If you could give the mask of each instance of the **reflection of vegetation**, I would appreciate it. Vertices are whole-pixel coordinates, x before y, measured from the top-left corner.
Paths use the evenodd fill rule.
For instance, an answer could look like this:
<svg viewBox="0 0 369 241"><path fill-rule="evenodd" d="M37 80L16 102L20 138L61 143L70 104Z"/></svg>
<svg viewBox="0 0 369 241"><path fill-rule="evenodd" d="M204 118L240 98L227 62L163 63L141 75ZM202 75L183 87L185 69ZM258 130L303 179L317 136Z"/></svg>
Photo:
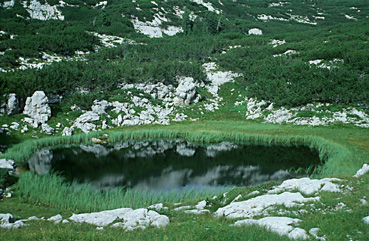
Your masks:
<svg viewBox="0 0 369 241"><path fill-rule="evenodd" d="M163 140L167 144L161 144L161 142L152 142L148 145L137 150L134 147L134 142L131 143L129 148L113 152L114 146L105 148L112 151L106 156L100 156L96 157L94 153L88 153L81 150L78 146L70 148L63 147L53 150L53 154L52 169L57 172L61 172L63 177L71 181L75 180L83 183L87 180L91 182L98 180L106 175L117 175L124 176L124 181L115 184L118 185L132 187L145 180L152 178L160 178L164 170L170 167L172 171L177 171L192 170L190 178L204 176L208 171L221 166L226 166L230 168L222 171L222 177L217 178L217 185L248 185L255 184L250 176L244 177L246 173L234 175L247 167L252 166L262 168L254 175L271 175L280 170L303 168L307 170L309 166L314 166L320 164L318 152L311 152L309 148L303 147L261 146L240 146L228 151L215 151L216 156L212 157L207 154L206 145L201 147L194 143L189 146L189 148L196 151L193 157L188 157L179 155L176 150L176 145L181 145L176 142L172 142L172 147L163 152L156 153L151 155L143 156L146 152L151 153L156 150L161 150L161 145L165 146L169 144L169 140ZM183 185L192 182L183 180ZM134 153L134 158L130 157Z"/></svg>

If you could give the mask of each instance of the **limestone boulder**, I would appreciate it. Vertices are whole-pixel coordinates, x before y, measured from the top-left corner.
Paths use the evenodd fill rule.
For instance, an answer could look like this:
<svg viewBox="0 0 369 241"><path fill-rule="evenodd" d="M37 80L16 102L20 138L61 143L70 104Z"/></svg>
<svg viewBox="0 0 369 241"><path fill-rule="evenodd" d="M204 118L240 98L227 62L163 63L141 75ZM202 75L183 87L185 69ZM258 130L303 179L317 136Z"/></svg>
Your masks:
<svg viewBox="0 0 369 241"><path fill-rule="evenodd" d="M196 90L196 86L197 86L193 78L189 77L183 77L179 79L179 84L175 91L176 96L174 99L174 105L179 106L187 106L198 101L200 97Z"/></svg>
<svg viewBox="0 0 369 241"><path fill-rule="evenodd" d="M253 28L249 30L248 33L250 35L262 35L263 34L261 29L255 28Z"/></svg>
<svg viewBox="0 0 369 241"><path fill-rule="evenodd" d="M42 131L46 134L50 135L54 134L55 130L55 129L51 127L47 124L45 123L46 124L42 124L41 129L42 127Z"/></svg>
<svg viewBox="0 0 369 241"><path fill-rule="evenodd" d="M169 218L154 211L141 208L139 209L133 210L129 208L119 208L121 209L110 210L92 213L74 214L68 219L78 223L87 223L99 226L107 226L113 223L112 227L121 228L128 230L133 230L139 228L145 229L148 226L153 226L159 228L164 227L170 223ZM112 223L117 220L119 220L123 222Z"/></svg>
<svg viewBox="0 0 369 241"><path fill-rule="evenodd" d="M100 118L98 114L92 111L89 111L83 114L75 120L73 127L76 127L80 129L85 133L87 134L91 131L96 131L96 124L90 123L93 122L100 120Z"/></svg>
<svg viewBox="0 0 369 241"><path fill-rule="evenodd" d="M23 113L27 115L33 119L34 120L34 124L33 125L37 127L40 123L43 124L47 122L51 116L51 109L49 105L49 101L47 96L46 95L43 91L37 91L31 96L33 97L28 97L26 101Z"/></svg>
<svg viewBox="0 0 369 241"><path fill-rule="evenodd" d="M104 100L100 101L96 100L95 99L94 104L91 108L94 113L101 114L106 113L110 108L111 110L112 103L111 105L108 101Z"/></svg>

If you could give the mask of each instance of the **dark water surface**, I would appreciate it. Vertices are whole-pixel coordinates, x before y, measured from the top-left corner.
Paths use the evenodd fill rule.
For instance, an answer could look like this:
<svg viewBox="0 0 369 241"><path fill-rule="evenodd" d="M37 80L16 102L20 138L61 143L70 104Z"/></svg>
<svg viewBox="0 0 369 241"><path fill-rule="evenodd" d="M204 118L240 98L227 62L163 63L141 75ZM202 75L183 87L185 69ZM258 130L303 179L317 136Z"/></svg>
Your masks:
<svg viewBox="0 0 369 241"><path fill-rule="evenodd" d="M135 189L166 190L177 188L198 188L224 186L243 186L254 185L269 181L281 181L295 177L286 170L299 167L306 168L320 163L318 152L313 151L306 147L260 146L236 144L228 142L204 145L181 140L160 140L158 141L128 141L113 145L99 145L101 144L70 146L44 149L36 153L29 161L29 166L31 170L39 174L46 174L50 172L58 172L70 182L74 181L78 183L88 183L99 189L109 189L119 186L123 186Z"/></svg>

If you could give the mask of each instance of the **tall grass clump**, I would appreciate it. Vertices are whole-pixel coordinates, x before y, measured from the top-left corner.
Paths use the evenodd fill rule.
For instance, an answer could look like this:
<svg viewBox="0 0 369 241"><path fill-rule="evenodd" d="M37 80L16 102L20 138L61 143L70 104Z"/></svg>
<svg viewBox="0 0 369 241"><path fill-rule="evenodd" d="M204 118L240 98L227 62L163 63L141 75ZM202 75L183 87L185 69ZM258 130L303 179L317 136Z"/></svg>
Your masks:
<svg viewBox="0 0 369 241"><path fill-rule="evenodd" d="M218 188L206 188L200 190L196 189L183 190L175 189L168 191L160 191L160 192L145 190L137 190L118 188L106 191L99 191L95 189L90 185L86 184L66 183L63 178L55 174L50 174L41 176L30 172L25 172L20 175L18 184L20 188L20 192L22 196L38 202L53 206L70 210L74 212L87 212L113 209L125 207L130 208L143 208L153 204L162 202L166 203L189 202L193 202L213 197L215 195L219 195L231 189L230 187Z"/></svg>

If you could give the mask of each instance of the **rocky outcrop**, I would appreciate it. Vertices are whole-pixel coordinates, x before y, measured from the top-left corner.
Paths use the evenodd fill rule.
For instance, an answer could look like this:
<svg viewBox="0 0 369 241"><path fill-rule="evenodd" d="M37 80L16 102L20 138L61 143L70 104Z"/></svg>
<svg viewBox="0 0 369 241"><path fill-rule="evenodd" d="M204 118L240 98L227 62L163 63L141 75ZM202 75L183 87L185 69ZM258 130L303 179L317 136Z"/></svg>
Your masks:
<svg viewBox="0 0 369 241"><path fill-rule="evenodd" d="M79 214L73 214L69 219L75 222L82 223L87 223L99 226L107 226L111 224L112 227L121 228L128 230L140 229L144 229L148 226L153 226L159 228L164 227L170 223L168 216L158 214L157 212L143 208L134 210L130 208L121 208L119 209L111 210L99 212ZM117 220L119 221L112 224L112 223Z"/></svg>
<svg viewBox="0 0 369 241"><path fill-rule="evenodd" d="M57 9L57 6L52 6L47 3L43 4L35 0L31 0L33 1L30 1L28 7L27 4L29 2L25 1L24 0L23 5L24 7L27 11L32 19L45 20L52 20L50 19L59 20L64 20L64 15L63 17L62 12Z"/></svg>
<svg viewBox="0 0 369 241"><path fill-rule="evenodd" d="M54 134L55 130L55 129L51 127L47 124L45 123L46 124L42 124L41 129L42 127L42 131L46 134L50 135Z"/></svg>
<svg viewBox="0 0 369 241"><path fill-rule="evenodd" d="M292 239L308 239L308 237L305 230L300 228L295 228L291 225L295 224L295 225L301 221L302 220L285 217L265 217L267 218L258 219L260 220L249 219L238 221L233 225L235 226L252 225L256 225L265 227L269 230L277 233L281 236L285 235Z"/></svg>
<svg viewBox="0 0 369 241"><path fill-rule="evenodd" d="M32 96L27 98L23 113L31 117L31 121L30 119L24 120L27 122L32 122L33 127L37 128L39 124L43 124L47 122L51 116L51 109L48 103L48 98L43 91L36 91Z"/></svg>
<svg viewBox="0 0 369 241"><path fill-rule="evenodd" d="M109 110L111 106L108 101L104 100L100 101L95 100L94 103L94 104L91 108L94 113L98 114L102 114Z"/></svg>
<svg viewBox="0 0 369 241"><path fill-rule="evenodd" d="M176 96L174 99L174 105L179 106L187 106L193 103L197 103L199 101L200 97L196 91L196 87L197 85L192 77L182 77L178 79L179 84L176 90Z"/></svg>
<svg viewBox="0 0 369 241"><path fill-rule="evenodd" d="M76 119L72 127L76 127L80 129L85 133L87 134L91 131L96 131L96 125L90 122L94 122L100 120L100 118L98 114L92 111L88 111Z"/></svg>
<svg viewBox="0 0 369 241"><path fill-rule="evenodd" d="M362 111L352 107L344 108L340 111L333 112L329 110L331 104L327 103L323 103L307 104L308 105L288 109L284 107L275 110L273 102L269 104L263 100L259 101L252 98L245 98L245 100L240 102L236 102L235 105L239 105L247 102L247 106L246 119L254 119L263 118L265 122L277 124L286 123L297 125L303 125L316 126L334 124L340 122L346 124L353 124L360 127L369 128L369 115ZM309 112L307 117L299 116L299 112Z"/></svg>
<svg viewBox="0 0 369 241"><path fill-rule="evenodd" d="M18 228L25 225L21 220L16 221L16 220L12 215L8 213L6 214L1 214L0 212L0 227L3 228L11 229L12 228Z"/></svg>
<svg viewBox="0 0 369 241"><path fill-rule="evenodd" d="M216 98L218 93L220 86L228 82L232 81L237 77L241 76L241 74L230 72L232 71L217 71L217 66L215 62L211 62L203 64L203 66L206 72L207 78L207 79L210 83L210 84L206 86L206 87L210 93L212 93Z"/></svg>

